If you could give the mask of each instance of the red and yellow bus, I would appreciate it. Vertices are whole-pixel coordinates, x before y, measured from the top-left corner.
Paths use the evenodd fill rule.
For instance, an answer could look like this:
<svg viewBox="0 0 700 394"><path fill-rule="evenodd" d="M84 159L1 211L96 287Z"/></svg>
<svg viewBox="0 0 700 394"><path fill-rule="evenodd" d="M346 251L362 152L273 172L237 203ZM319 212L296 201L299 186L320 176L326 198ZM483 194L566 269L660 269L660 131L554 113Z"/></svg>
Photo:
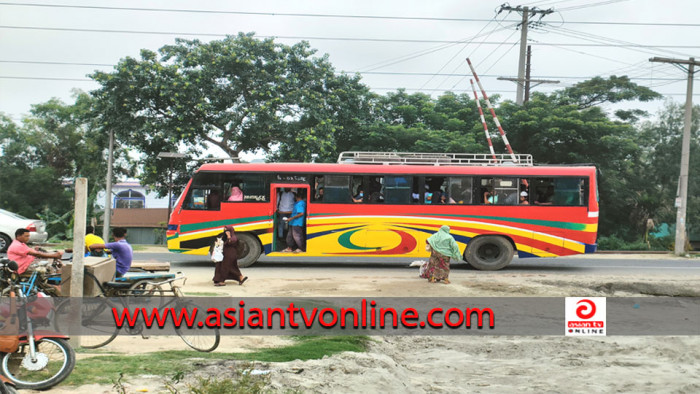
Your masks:
<svg viewBox="0 0 700 394"><path fill-rule="evenodd" d="M491 156L459 154L382 154L363 152L344 152L337 163L253 163L207 164L200 167L189 182L175 206L168 225L167 238L169 251L188 254L207 254L215 236L221 233L223 226L232 224L245 248L237 263L243 267L251 265L264 253L270 256L285 256L284 222L278 215L278 197L284 189L294 189L306 202L307 214L304 218L307 246L303 256L429 257L425 245L426 239L443 225L448 225L467 262L479 270L498 270L509 264L516 250L520 257L551 257L595 252L599 211L597 195L596 169L593 165L534 166L530 155L520 155L516 162L508 162L509 156L502 157L494 165ZM244 193L231 193L236 186Z"/></svg>

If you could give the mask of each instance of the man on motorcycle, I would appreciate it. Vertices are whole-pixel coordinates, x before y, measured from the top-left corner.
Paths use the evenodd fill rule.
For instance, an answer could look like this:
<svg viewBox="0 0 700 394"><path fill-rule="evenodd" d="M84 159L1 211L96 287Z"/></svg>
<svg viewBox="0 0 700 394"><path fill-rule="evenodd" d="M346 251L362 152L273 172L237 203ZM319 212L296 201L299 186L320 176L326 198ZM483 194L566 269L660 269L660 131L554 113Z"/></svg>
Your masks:
<svg viewBox="0 0 700 394"><path fill-rule="evenodd" d="M32 248L27 245L30 235L30 231L23 228L15 230L15 239L7 250L7 258L18 263L18 267L17 274L23 274L34 261L36 257L43 258L61 258L63 254L60 250L52 253L42 252Z"/></svg>

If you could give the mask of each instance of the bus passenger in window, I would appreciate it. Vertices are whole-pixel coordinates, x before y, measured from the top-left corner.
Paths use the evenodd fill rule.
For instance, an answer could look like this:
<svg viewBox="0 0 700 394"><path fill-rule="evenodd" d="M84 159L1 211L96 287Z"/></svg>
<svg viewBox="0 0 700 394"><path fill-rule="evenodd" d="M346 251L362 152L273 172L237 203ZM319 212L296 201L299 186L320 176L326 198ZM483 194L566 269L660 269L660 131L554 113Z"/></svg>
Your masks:
<svg viewBox="0 0 700 394"><path fill-rule="evenodd" d="M529 205L528 197L528 193L526 191L522 191L520 194L520 200L519 204L522 205Z"/></svg>
<svg viewBox="0 0 700 394"><path fill-rule="evenodd" d="M538 196L537 200L535 201L535 205L552 205L553 203L554 189L553 185L548 185L546 192L539 195Z"/></svg>
<svg viewBox="0 0 700 394"><path fill-rule="evenodd" d="M306 246L304 218L306 210L306 204L304 200L304 190L295 193L295 202L291 217L289 217L289 230L286 241L288 246L283 252L288 252L301 253L305 252Z"/></svg>
<svg viewBox="0 0 700 394"><path fill-rule="evenodd" d="M243 201L243 192L239 187L238 185L234 185L236 186L232 186L230 192L230 196L227 201Z"/></svg>
<svg viewBox="0 0 700 394"><path fill-rule="evenodd" d="M529 182L527 179L523 178L521 178L520 181L520 191L524 191L529 193Z"/></svg>
<svg viewBox="0 0 700 394"><path fill-rule="evenodd" d="M323 201L324 193L324 187L320 187L319 189L318 187L317 193L315 197L315 201L319 201L319 202Z"/></svg>
<svg viewBox="0 0 700 394"><path fill-rule="evenodd" d="M221 196L220 195L218 190L211 190L211 191L207 197L207 208L211 210L216 210L220 209Z"/></svg>
<svg viewBox="0 0 700 394"><path fill-rule="evenodd" d="M354 203L359 203L363 202L364 194L364 192L362 188L360 188L358 194L352 198Z"/></svg>
<svg viewBox="0 0 700 394"><path fill-rule="evenodd" d="M377 191L373 192L372 192L370 196L370 203L383 203L384 201L384 197L381 192Z"/></svg>
<svg viewBox="0 0 700 394"><path fill-rule="evenodd" d="M495 193L493 189L488 189L488 190L484 192L483 197L484 204L496 204L498 201L498 197Z"/></svg>

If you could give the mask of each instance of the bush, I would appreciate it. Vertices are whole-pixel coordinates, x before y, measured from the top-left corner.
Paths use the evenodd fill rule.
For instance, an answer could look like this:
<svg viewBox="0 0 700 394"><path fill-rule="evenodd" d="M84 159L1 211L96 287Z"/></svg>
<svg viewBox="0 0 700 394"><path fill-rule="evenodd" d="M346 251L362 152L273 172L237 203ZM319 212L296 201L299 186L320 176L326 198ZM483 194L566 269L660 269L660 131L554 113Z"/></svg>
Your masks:
<svg viewBox="0 0 700 394"><path fill-rule="evenodd" d="M673 249L673 245L674 237L672 236L657 238L650 236L648 243L642 240L630 241L626 241L614 235L607 237L598 237L598 250L615 251L636 251L634 250L645 251L651 250L660 251L667 251Z"/></svg>

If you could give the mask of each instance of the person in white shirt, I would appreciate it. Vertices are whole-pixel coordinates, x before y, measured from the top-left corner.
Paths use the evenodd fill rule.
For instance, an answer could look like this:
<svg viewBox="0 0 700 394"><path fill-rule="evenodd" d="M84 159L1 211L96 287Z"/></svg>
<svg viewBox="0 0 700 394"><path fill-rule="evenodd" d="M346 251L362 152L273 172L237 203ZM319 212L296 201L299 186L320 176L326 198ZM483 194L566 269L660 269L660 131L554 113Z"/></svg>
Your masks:
<svg viewBox="0 0 700 394"><path fill-rule="evenodd" d="M288 219L291 215L294 207L295 201L295 196L293 192L288 188L284 188L282 192L278 194L278 206L277 210L278 226L278 238L285 239L285 220L282 218L286 218Z"/></svg>

